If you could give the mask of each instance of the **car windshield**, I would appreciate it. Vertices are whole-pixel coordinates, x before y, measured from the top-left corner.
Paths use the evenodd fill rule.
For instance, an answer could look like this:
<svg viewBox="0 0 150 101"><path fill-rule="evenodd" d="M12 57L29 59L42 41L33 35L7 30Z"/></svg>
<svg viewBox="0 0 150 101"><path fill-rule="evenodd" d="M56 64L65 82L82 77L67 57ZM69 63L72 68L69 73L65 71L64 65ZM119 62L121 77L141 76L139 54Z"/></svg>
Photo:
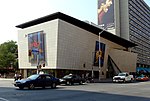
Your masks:
<svg viewBox="0 0 150 101"><path fill-rule="evenodd" d="M62 78L72 78L72 75L67 75Z"/></svg>
<svg viewBox="0 0 150 101"><path fill-rule="evenodd" d="M34 80L40 76L38 75L34 74L36 75L32 75L27 78L28 79Z"/></svg>
<svg viewBox="0 0 150 101"><path fill-rule="evenodd" d="M119 73L118 76L126 76L126 74L124 73Z"/></svg>

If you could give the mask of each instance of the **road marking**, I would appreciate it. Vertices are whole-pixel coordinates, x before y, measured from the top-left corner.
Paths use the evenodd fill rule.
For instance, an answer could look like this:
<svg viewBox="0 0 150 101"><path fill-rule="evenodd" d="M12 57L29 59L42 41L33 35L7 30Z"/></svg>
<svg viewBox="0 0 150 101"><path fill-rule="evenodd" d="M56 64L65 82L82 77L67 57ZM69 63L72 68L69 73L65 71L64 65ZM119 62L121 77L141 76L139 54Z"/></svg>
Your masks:
<svg viewBox="0 0 150 101"><path fill-rule="evenodd" d="M4 98L0 97L0 101L10 101Z"/></svg>

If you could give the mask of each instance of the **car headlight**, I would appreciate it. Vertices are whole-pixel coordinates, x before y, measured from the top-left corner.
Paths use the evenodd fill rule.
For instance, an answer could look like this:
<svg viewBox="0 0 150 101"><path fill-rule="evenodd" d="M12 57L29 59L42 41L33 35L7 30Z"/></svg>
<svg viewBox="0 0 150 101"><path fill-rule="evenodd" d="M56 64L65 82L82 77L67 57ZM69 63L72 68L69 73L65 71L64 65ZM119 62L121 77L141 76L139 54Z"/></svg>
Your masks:
<svg viewBox="0 0 150 101"><path fill-rule="evenodd" d="M65 81L63 79L59 79L60 82Z"/></svg>

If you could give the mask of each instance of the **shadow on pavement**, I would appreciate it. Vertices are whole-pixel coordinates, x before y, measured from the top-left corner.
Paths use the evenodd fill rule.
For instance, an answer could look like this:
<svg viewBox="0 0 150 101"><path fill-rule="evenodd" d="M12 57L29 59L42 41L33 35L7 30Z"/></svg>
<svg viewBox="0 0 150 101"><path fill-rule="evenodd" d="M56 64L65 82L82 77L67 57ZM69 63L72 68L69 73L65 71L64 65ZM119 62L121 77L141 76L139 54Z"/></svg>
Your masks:
<svg viewBox="0 0 150 101"><path fill-rule="evenodd" d="M9 101L150 101L150 98L134 96L125 95L113 94L105 92L100 91L98 92L87 91L73 90L64 89L63 87L59 87L56 89L52 89L48 88L44 89L40 89L28 90L19 90L15 88L0 87L0 98L7 99Z"/></svg>

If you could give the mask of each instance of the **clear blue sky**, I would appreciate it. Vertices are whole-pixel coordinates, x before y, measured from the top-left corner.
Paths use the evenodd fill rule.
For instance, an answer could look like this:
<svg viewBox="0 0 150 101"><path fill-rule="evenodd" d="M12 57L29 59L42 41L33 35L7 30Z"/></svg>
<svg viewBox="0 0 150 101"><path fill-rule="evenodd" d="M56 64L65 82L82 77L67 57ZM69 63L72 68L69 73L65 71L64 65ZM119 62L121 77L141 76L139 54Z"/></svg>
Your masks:
<svg viewBox="0 0 150 101"><path fill-rule="evenodd" d="M12 40L17 41L17 30L18 30L15 26L22 23L35 19L40 17L54 13L59 11L69 15L83 21L86 20L93 22L97 24L97 0L1 0L0 3L0 10L1 14L0 19L0 25L1 31L0 36L1 34L0 40L0 44L9 40ZM150 7L150 0L145 0L148 4Z"/></svg>
<svg viewBox="0 0 150 101"><path fill-rule="evenodd" d="M144 0L149 6L150 8L150 0Z"/></svg>

